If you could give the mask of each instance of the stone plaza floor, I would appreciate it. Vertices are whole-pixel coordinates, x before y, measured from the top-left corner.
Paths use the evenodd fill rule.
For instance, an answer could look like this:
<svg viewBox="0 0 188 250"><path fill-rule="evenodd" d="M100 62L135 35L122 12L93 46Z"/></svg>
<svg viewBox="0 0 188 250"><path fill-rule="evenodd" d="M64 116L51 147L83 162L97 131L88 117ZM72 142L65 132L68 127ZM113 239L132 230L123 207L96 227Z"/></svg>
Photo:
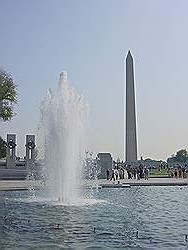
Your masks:
<svg viewBox="0 0 188 250"><path fill-rule="evenodd" d="M83 184L83 185L87 187L91 187L108 188L124 188L132 186L176 186L174 185L180 186L184 186L188 185L188 178L185 179L181 178L149 178L148 180L140 179L142 180L130 179L124 179L119 181L112 181L104 179L94 180L85 180ZM0 183L0 191L7 191L22 190L26 190L30 188L30 187L39 188L43 188L45 187L43 183L44 182L38 181L16 180L10 180L4 181L6 180L1 180Z"/></svg>
<svg viewBox="0 0 188 250"><path fill-rule="evenodd" d="M154 178L152 177L147 180L143 179L138 180L136 179L124 179L119 181L119 184L118 181L112 181L103 179L99 179L97 184L103 188L112 187L126 187L130 185L131 186L173 186L177 185L182 186L188 185L188 180L186 177L185 179L181 178Z"/></svg>

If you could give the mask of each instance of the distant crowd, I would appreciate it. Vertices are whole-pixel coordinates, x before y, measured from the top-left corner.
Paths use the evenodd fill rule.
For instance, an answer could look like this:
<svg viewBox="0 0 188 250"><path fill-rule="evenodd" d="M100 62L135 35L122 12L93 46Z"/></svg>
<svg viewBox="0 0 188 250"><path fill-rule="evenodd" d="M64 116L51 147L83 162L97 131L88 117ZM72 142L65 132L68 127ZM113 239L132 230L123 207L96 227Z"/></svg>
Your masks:
<svg viewBox="0 0 188 250"><path fill-rule="evenodd" d="M187 178L188 173L188 169L185 167L183 167L179 166L179 167L172 170L173 169L168 169L167 172L170 177L181 178Z"/></svg>
<svg viewBox="0 0 188 250"><path fill-rule="evenodd" d="M167 165L169 164L163 165L162 164L156 167L148 166L147 167L140 164L139 166L125 165L117 166L111 170L107 169L106 172L106 176L107 180L113 181L125 179L136 179L138 180L143 179L148 180L150 173L152 176L153 171L158 171L160 175L163 170L161 169L166 169L166 171L165 171L168 176L173 178L187 178L188 174L188 167L187 165L183 166L180 166L180 165L173 167Z"/></svg>

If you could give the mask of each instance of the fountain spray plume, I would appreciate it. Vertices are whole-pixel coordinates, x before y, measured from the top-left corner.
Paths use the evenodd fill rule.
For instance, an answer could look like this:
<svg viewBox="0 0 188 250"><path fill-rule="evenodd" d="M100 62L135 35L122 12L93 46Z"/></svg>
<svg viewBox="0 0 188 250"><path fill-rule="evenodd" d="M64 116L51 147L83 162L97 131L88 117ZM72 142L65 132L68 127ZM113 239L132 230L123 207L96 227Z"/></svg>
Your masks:
<svg viewBox="0 0 188 250"><path fill-rule="evenodd" d="M67 73L63 71L60 75L58 91L53 93L51 90L48 91L42 103L41 108L42 128L43 126L45 157L45 165L47 174L47 178L46 182L49 189L49 195L51 199L60 201L64 203L75 203L80 196L79 192L82 174L83 162L84 155L87 148L88 115L89 111L88 105L84 102L83 97L78 94L73 88L69 86L67 78Z"/></svg>

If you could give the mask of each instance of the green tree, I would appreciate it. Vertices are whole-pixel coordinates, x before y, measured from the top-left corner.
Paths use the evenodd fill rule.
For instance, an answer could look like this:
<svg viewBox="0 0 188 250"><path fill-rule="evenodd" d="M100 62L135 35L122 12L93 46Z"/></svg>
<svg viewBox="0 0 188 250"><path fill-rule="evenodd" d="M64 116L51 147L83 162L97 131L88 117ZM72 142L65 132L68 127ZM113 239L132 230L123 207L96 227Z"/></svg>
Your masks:
<svg viewBox="0 0 188 250"><path fill-rule="evenodd" d="M174 156L174 153L169 159L168 157L167 162L171 164L172 163L184 163L188 161L188 153L186 149L182 149L178 151L177 152Z"/></svg>
<svg viewBox="0 0 188 250"><path fill-rule="evenodd" d="M180 162L186 162L188 159L188 153L186 149L182 149L178 151L177 150L176 156L175 156L177 161Z"/></svg>
<svg viewBox="0 0 188 250"><path fill-rule="evenodd" d="M5 156L6 158L6 143L2 138L0 135L0 159L4 158Z"/></svg>
<svg viewBox="0 0 188 250"><path fill-rule="evenodd" d="M13 116L14 115L13 106L17 101L17 86L14 81L11 75L4 71L0 69L0 119L4 121L10 120Z"/></svg>

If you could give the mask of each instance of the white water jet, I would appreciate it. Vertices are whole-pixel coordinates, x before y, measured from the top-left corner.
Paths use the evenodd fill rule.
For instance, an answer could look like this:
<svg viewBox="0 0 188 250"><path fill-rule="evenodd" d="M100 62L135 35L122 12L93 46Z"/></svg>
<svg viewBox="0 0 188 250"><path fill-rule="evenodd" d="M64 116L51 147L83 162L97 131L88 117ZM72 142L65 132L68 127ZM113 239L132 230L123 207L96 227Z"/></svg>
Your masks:
<svg viewBox="0 0 188 250"><path fill-rule="evenodd" d="M84 155L87 148L87 135L88 105L84 102L83 97L78 94L73 88L69 86L67 79L67 73L63 71L60 75L59 86L57 92L48 91L41 105L42 130L44 135L45 153L45 166L47 174L47 178L46 182L49 190L49 197L53 200L57 200L65 204L76 203L80 195L78 191L81 182L83 162Z"/></svg>

